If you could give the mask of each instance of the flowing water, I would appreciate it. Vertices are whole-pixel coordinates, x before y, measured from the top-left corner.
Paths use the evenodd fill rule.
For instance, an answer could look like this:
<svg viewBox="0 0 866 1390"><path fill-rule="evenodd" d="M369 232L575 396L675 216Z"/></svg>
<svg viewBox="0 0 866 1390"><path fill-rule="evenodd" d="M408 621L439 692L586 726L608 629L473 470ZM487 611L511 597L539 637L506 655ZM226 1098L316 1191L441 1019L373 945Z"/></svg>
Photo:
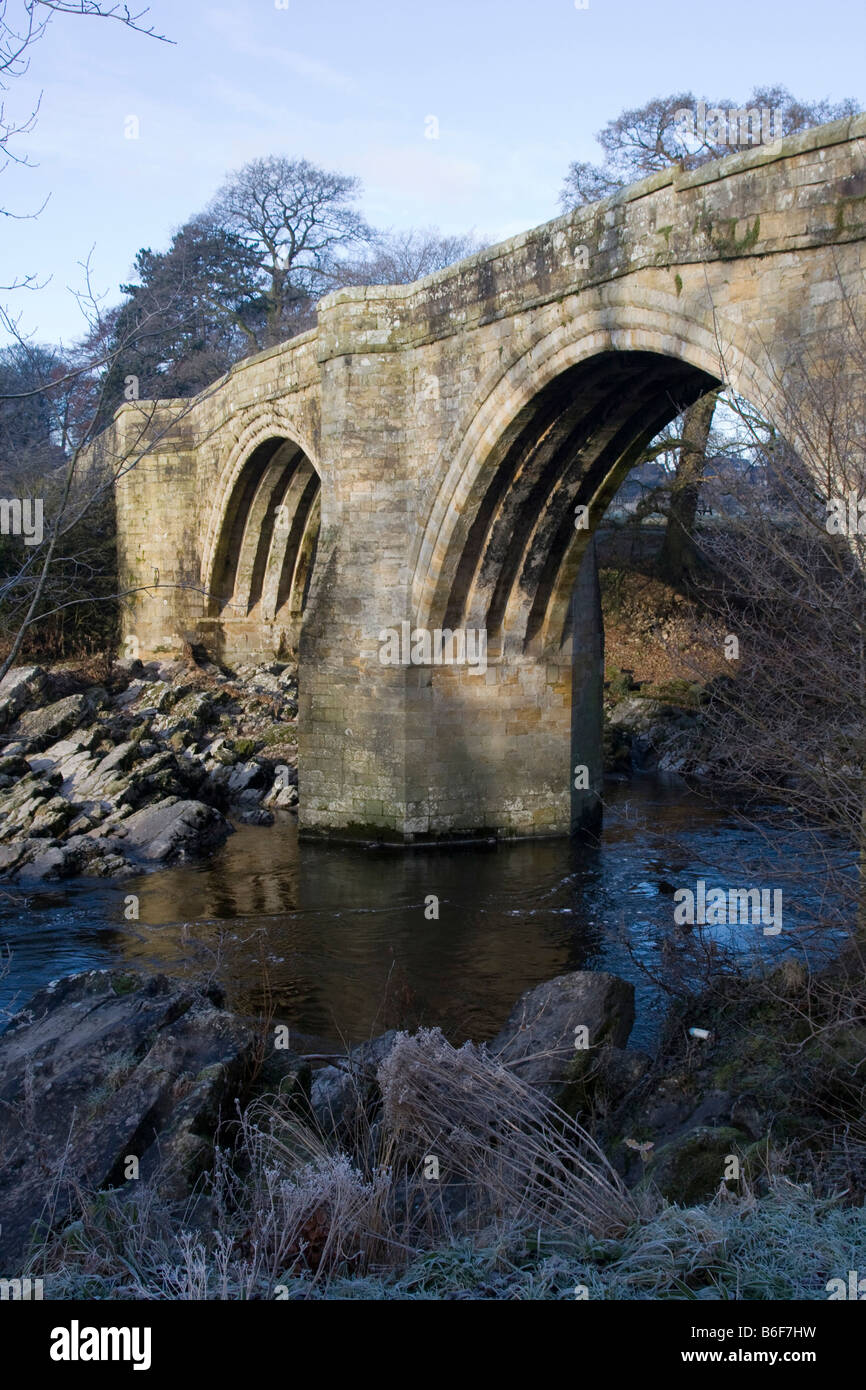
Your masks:
<svg viewBox="0 0 866 1390"><path fill-rule="evenodd" d="M296 820L287 813L272 827L239 827L213 858L114 883L80 881L25 894L7 889L0 899L0 942L12 955L0 986L0 1008L21 1002L51 979L77 970L124 965L176 974L213 975L226 985L231 1002L241 1008L272 1007L277 1018L326 1046L362 1040L390 1026L440 1025L454 1041L493 1037L522 991L560 973L578 969L608 969L636 983L637 1017L632 1043L648 1044L657 1030L666 997L651 978L684 944L684 932L674 926L673 887L693 886L698 878L720 885L774 885L784 864L798 863L795 897L786 894L784 931L770 939L757 927L715 929L731 945L765 960L794 943L796 932L817 910L822 878L816 861L813 888L807 887L808 849L796 833L745 827L732 811L716 807L674 778L644 776L606 786L605 825L597 844L550 840L405 851L298 843ZM130 894L139 897L139 920L126 920Z"/></svg>

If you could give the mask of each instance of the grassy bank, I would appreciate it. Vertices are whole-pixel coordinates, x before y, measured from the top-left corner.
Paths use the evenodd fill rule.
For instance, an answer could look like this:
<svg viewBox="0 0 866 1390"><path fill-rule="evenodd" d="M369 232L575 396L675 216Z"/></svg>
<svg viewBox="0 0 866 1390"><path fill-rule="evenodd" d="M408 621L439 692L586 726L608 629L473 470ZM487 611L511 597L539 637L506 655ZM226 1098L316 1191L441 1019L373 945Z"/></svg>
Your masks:
<svg viewBox="0 0 866 1390"><path fill-rule="evenodd" d="M829 1281L866 1269L866 1135L863 1128L863 976L839 971L816 980L786 966L766 981L726 977L712 993L676 1006L662 1047L638 1082L614 1097L600 1080L575 1120L471 1043L454 1049L436 1029L404 1035L379 1068L375 1085L358 1075L351 1102L325 1131L315 1123L296 1076L282 1094L261 1096L219 1135L214 1164L188 1199L173 1202L159 1183L128 1183L107 1193L76 1193L80 1215L34 1250L28 1269L44 1278L47 1298L144 1299L827 1299ZM712 1024L712 1038L696 1047L686 1027L697 1014ZM726 1177L731 1153L741 1161L737 1178ZM706 1110L712 1097L724 1101L714 1118Z"/></svg>

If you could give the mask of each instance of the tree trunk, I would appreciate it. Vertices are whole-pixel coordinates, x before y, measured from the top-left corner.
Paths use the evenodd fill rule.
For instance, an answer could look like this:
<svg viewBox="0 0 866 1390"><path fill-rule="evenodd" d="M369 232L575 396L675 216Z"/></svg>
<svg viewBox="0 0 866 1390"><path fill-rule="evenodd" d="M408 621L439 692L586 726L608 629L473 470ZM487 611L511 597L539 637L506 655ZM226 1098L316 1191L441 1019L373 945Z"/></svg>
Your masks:
<svg viewBox="0 0 866 1390"><path fill-rule="evenodd" d="M698 574L700 563L694 536L698 499L705 467L707 443L719 392L710 392L688 408L683 416L683 437L672 488L667 526L658 561L659 575L672 585L682 587Z"/></svg>

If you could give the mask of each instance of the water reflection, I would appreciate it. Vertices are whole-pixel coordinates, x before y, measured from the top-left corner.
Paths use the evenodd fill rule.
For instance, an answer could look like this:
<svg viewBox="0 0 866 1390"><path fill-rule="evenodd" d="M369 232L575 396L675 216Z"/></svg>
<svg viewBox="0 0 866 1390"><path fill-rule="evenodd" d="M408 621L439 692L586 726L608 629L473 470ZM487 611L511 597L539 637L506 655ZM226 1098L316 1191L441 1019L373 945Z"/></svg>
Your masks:
<svg viewBox="0 0 866 1390"><path fill-rule="evenodd" d="M648 778L608 787L605 829L599 842L538 841L491 847L477 845L408 852L298 843L295 818L287 815L271 828L240 827L211 862L166 870L114 885L80 883L7 902L0 914L0 936L13 950L12 971L0 985L0 1004L70 970L121 963L180 974L205 970L224 981L235 1004L243 1008L272 1004L278 1018L328 1044L361 1039L392 1025L440 1024L454 1039L492 1037L521 991L568 969L609 968L635 981L639 998L635 1043L651 1041L663 1001L637 962L658 969L660 947L673 939L671 885L692 883L700 875L717 882L769 882L767 840L670 778ZM133 893L140 898L140 920L124 920L125 901ZM770 860L780 864L792 847L776 834ZM754 928L741 946L774 951ZM807 917L811 905L801 901L786 913L787 941L798 909ZM431 915L430 897L438 898L438 919Z"/></svg>

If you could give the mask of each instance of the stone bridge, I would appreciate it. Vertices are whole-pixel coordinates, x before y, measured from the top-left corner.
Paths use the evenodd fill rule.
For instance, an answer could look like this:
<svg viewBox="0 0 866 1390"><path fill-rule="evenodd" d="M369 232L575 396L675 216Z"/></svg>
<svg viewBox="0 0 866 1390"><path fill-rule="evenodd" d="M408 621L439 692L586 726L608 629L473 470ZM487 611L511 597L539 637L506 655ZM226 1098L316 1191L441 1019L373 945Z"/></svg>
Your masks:
<svg viewBox="0 0 866 1390"><path fill-rule="evenodd" d="M121 576L132 592L125 614L125 636L144 657L197 641L227 663L297 653L300 667L299 762L301 833L412 843L445 837L559 834L595 817L600 787L601 634L593 567L582 563L592 531L642 447L680 410L722 379L782 426L779 383L792 350L806 346L819 358L853 308L866 319L866 117L861 116L738 154L694 172L664 171L602 202L550 222L410 286L345 289L320 301L316 330L244 361L196 400L124 405L104 441L125 467L116 489ZM466 660L453 642L454 632L466 633Z"/></svg>

